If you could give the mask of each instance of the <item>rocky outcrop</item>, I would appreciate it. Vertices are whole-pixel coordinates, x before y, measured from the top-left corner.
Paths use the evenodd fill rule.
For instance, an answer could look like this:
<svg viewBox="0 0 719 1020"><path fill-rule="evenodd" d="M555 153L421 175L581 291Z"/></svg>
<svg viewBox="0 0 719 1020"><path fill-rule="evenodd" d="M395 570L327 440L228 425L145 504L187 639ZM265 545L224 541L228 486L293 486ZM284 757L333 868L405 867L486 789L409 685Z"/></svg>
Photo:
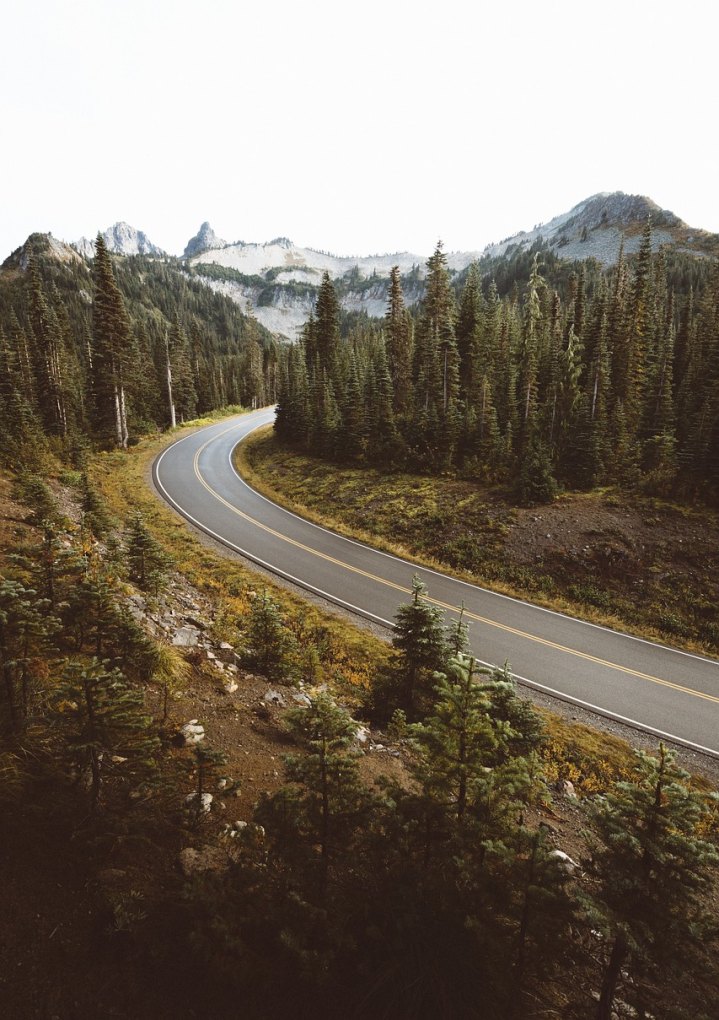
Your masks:
<svg viewBox="0 0 719 1020"><path fill-rule="evenodd" d="M129 256L138 255L161 257L166 254L162 249L150 241L145 233L124 222L117 222L102 233L103 238L108 249L111 253ZM80 254L93 259L95 252L94 242L86 238L82 238L72 245Z"/></svg>
<svg viewBox="0 0 719 1020"><path fill-rule="evenodd" d="M227 246L227 242L217 237L207 220L201 226L197 234L189 240L183 254L183 258L190 258L211 250L221 249Z"/></svg>

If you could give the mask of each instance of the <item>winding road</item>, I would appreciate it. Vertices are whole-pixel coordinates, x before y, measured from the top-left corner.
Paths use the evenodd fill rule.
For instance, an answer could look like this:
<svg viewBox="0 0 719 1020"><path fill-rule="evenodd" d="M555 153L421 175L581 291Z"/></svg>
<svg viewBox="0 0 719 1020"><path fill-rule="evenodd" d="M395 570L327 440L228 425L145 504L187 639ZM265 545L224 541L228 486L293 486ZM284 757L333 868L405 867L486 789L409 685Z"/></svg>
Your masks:
<svg viewBox="0 0 719 1020"><path fill-rule="evenodd" d="M399 603L406 601L414 572L428 585L430 602L446 610L448 619L455 618L463 601L471 645L481 662L498 665L509 659L515 676L528 686L719 758L719 663L591 624L483 589L350 540L311 523L269 501L246 484L233 468L232 451L241 439L274 419L274 409L264 409L205 427L175 442L159 455L153 466L153 483L166 501L191 523L227 547L309 591L377 623L390 626Z"/></svg>

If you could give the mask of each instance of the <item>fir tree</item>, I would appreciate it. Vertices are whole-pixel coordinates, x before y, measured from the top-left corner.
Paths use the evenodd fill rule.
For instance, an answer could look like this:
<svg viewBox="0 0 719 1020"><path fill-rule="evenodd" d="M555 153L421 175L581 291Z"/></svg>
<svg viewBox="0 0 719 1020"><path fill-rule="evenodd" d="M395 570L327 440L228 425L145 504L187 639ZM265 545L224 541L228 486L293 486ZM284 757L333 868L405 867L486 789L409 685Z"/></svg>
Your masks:
<svg viewBox="0 0 719 1020"><path fill-rule="evenodd" d="M153 777L155 769L155 756L160 744L151 731L151 719L143 713L143 700L141 692L130 687L119 669L108 669L107 664L95 659L88 665L78 662L68 662L55 697L56 712L64 727L66 746L73 761L88 774L88 790L91 814L99 807L106 776L112 769L112 756L129 759L124 765L123 774L133 779Z"/></svg>
<svg viewBox="0 0 719 1020"><path fill-rule="evenodd" d="M92 354L91 376L95 427L101 438L123 448L127 447L129 438L126 381L133 345L131 329L124 303L116 282L109 254L102 236L98 234L96 241L96 253L93 269L95 292L93 305Z"/></svg>
<svg viewBox="0 0 719 1020"><path fill-rule="evenodd" d="M719 861L716 848L699 836L700 825L708 810L707 799L687 786L688 775L674 765L674 754L660 745L658 758L638 751L636 779L618 783L613 791L596 799L590 815L599 840L593 855L592 868L600 885L591 906L592 923L608 938L608 951L596 1020L609 1020L622 969L628 967L634 982L624 986L623 997L644 1013L663 1010L668 982L683 975L687 953L710 929L701 894L710 882L710 867Z"/></svg>
<svg viewBox="0 0 719 1020"><path fill-rule="evenodd" d="M315 873L317 894L321 900L325 897L332 869L346 854L367 813L369 797L359 776L356 745L357 723L326 692L316 692L311 705L288 712L285 718L288 729L304 753L286 758L286 773L290 781L301 785L299 796L291 797L284 791L262 804L256 818L272 831L274 821L291 803L297 835L307 846L317 850L310 859L310 870ZM280 826L276 833L281 837L284 826Z"/></svg>
<svg viewBox="0 0 719 1020"><path fill-rule="evenodd" d="M446 647L441 610L428 603L426 586L416 574L412 579L411 602L399 606L396 614L392 642L395 654L384 674L377 680L373 694L375 708L379 714L389 717L395 709L401 709L411 722L425 714L431 702L435 672L441 668L446 654Z"/></svg>
<svg viewBox="0 0 719 1020"><path fill-rule="evenodd" d="M143 590L157 593L164 583L169 562L167 556L148 530L141 513L137 512L131 515L126 535L126 557L130 580Z"/></svg>
<svg viewBox="0 0 719 1020"><path fill-rule="evenodd" d="M246 655L248 663L264 676L271 680L278 680L286 677L290 667L289 655L292 647L291 635L284 623L279 606L265 590L262 594L257 594L253 597L249 618L245 629Z"/></svg>

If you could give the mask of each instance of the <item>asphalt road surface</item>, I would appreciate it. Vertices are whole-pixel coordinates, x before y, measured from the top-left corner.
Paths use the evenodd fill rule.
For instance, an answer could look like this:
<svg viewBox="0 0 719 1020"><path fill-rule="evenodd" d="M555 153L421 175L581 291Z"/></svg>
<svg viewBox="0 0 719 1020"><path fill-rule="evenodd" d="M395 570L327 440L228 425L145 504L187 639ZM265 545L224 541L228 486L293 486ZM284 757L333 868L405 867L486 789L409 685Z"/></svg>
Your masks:
<svg viewBox="0 0 719 1020"><path fill-rule="evenodd" d="M263 409L204 428L172 444L157 459L152 467L155 485L164 498L188 520L222 544L312 592L377 623L391 625L398 604L407 600L414 572L429 586L429 601L445 609L449 622L464 602L471 646L481 663L502 665L508 659L516 677L530 686L719 758L719 663L593 625L492 592L395 557L333 533L284 510L254 491L239 476L232 465L232 450L251 431L273 420L274 409Z"/></svg>

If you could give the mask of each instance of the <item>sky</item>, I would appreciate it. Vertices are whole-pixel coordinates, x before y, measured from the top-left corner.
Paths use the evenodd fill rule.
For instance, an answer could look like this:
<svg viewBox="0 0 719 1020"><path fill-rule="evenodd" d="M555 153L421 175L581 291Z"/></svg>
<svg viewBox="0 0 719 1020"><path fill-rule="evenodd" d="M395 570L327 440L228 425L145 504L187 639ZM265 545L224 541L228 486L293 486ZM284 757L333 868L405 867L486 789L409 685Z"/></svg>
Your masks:
<svg viewBox="0 0 719 1020"><path fill-rule="evenodd" d="M692 225L719 232L719 137L716 130L716 44L719 15L713 0L601 0L514 0L504 5L483 0L365 0L361 3L287 0L32 0L4 5L0 43L0 262L35 230L72 242L124 219L170 253L179 255L205 219L224 240L267 241L279 236L343 256L405 251L429 255L440 237L448 250L474 250L547 220L596 192L617 190L647 195Z"/></svg>

